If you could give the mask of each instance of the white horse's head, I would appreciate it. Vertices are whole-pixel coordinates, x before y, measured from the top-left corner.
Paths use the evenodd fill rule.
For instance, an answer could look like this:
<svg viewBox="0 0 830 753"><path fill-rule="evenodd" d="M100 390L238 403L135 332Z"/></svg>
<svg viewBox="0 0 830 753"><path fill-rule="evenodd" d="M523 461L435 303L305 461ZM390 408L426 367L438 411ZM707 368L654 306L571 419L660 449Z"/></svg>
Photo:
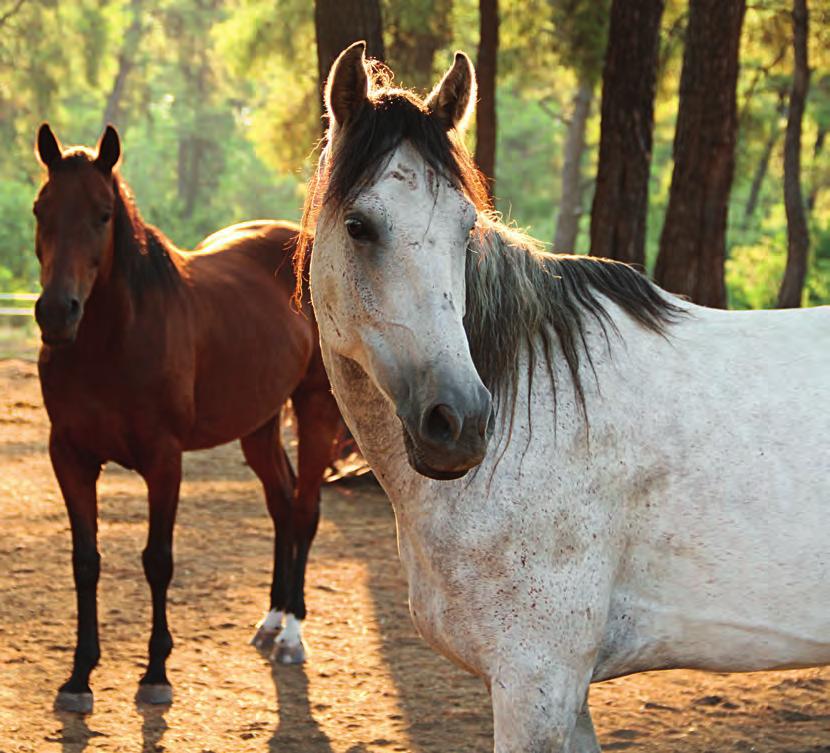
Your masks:
<svg viewBox="0 0 830 753"><path fill-rule="evenodd" d="M474 365L464 327L466 254L478 213L487 203L485 185L460 141L475 100L475 75L467 55L456 53L454 64L425 102L406 91L372 84L382 72L364 59L365 44L359 42L345 50L334 63L325 90L330 125L327 144L306 209L306 220L316 225L310 272L312 295L324 348L357 362L392 405L401 422L410 464L417 472L436 479L458 478L483 460L492 430L492 400Z"/></svg>

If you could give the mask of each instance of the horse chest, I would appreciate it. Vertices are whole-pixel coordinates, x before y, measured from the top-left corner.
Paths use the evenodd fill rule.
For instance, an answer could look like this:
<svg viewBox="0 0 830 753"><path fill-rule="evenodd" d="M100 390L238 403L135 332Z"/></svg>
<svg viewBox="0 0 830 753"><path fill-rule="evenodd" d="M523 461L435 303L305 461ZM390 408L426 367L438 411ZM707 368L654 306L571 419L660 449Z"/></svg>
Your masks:
<svg viewBox="0 0 830 753"><path fill-rule="evenodd" d="M132 469L139 465L148 445L160 434L169 430L167 425L179 420L176 412L167 410L170 403L163 379L137 380L129 368L113 363L106 365L60 358L52 360L41 360L39 367L43 397L53 430L69 438L77 446L85 449L102 462L113 461Z"/></svg>

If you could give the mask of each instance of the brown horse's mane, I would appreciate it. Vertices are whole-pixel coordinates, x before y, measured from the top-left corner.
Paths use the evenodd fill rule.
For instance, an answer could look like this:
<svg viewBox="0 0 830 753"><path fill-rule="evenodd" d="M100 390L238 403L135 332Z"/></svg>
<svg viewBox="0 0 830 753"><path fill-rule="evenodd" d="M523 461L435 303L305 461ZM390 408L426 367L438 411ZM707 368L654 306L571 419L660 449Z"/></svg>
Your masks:
<svg viewBox="0 0 830 753"><path fill-rule="evenodd" d="M180 252L161 230L145 222L141 216L128 185L118 172L114 171L111 178L114 197L113 217L114 249L115 268L123 277L130 291L136 299L140 299L149 289L156 288L175 291L183 280L180 265ZM56 169L63 170L77 170L85 166L94 168L95 155L88 149L81 147L64 154L63 158Z"/></svg>
<svg viewBox="0 0 830 753"><path fill-rule="evenodd" d="M375 177L404 140L413 146L429 166L462 191L478 210L477 232L471 237L466 260L466 314L463 320L473 360L483 381L500 405L506 405L511 424L516 403L521 355L526 353L528 377L531 381L536 362L541 358L556 390L552 360L556 343L564 358L579 402L585 412L585 399L579 371L584 359L593 368L587 341L588 320L594 320L606 334L616 329L608 306L613 303L647 329L661 334L682 310L637 270L619 262L583 256L565 256L545 252L537 241L505 225L492 210L485 183L461 137L455 130L447 130L415 93L388 86L388 72L371 64L367 72L371 81L368 101L333 138L331 129L307 194L295 263L297 270L304 269L311 249L311 237L322 206L337 216ZM302 295L303 275L297 274L297 296Z"/></svg>

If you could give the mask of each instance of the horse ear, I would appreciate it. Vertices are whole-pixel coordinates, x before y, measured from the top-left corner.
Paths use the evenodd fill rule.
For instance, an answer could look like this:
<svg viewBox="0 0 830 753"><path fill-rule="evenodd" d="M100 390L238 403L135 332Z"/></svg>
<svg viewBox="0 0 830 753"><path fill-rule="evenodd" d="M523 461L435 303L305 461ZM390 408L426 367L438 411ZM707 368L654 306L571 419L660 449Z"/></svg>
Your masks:
<svg viewBox="0 0 830 753"><path fill-rule="evenodd" d="M471 61L465 53L458 51L455 55L454 63L447 73L426 100L426 105L430 113L439 119L447 130L455 129L463 134L475 106L477 87L474 68Z"/></svg>
<svg viewBox="0 0 830 753"><path fill-rule="evenodd" d="M97 155L95 159L95 164L100 170L106 174L110 173L117 163L121 155L120 140L117 131L112 125L107 125L105 130L99 142Z"/></svg>
<svg viewBox="0 0 830 753"><path fill-rule="evenodd" d="M326 83L325 98L326 107L331 123L341 127L355 116L368 100L369 83L365 65L366 41L359 41L346 48L338 57L333 64Z"/></svg>
<svg viewBox="0 0 830 753"><path fill-rule="evenodd" d="M48 123L43 123L38 130L36 145L36 150L38 158L45 167L49 169L59 163L62 158L62 148L57 138Z"/></svg>

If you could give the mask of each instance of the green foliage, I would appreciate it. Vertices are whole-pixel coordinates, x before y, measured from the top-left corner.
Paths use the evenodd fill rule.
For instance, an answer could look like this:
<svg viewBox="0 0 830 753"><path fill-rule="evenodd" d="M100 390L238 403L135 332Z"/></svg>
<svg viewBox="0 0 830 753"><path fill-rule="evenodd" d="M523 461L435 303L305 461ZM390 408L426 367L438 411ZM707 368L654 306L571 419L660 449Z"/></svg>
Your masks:
<svg viewBox="0 0 830 753"><path fill-rule="evenodd" d="M231 222L260 217L297 218L322 127L312 5L308 0L28 0L0 26L0 270L0 290L36 290L38 269L33 251L31 203L42 174L31 150L38 123L49 119L64 142L95 144L122 59L131 61L116 118L124 146L123 173L132 186L143 214L183 247L192 247L205 235ZM606 39L609 0L502 0L501 12L498 97L497 207L543 240L552 239L560 188L563 149L573 93L580 78L599 81ZM737 308L774 306L786 252L782 149L792 62L789 0L759 0L747 8L739 89L740 124L737 167L731 200L727 276L731 305ZM382 0L388 61L404 83L427 90L448 66L456 48L475 56L478 43L478 0ZM804 126L802 185L810 201L811 263L804 303L830 302L830 148L821 139L830 127L830 3L811 3L810 52L813 75ZM667 0L662 26L647 237L649 264L655 257L671 180L673 142L687 0ZM587 128L582 219L577 247L586 250L599 127L596 103ZM745 211L758 168L769 142L773 146L751 217ZM0 0L0 19L17 2Z"/></svg>
<svg viewBox="0 0 830 753"><path fill-rule="evenodd" d="M596 82L601 77L607 40L610 0L550 0L553 29L552 41L554 50L563 64L573 68L581 78L589 82Z"/></svg>

